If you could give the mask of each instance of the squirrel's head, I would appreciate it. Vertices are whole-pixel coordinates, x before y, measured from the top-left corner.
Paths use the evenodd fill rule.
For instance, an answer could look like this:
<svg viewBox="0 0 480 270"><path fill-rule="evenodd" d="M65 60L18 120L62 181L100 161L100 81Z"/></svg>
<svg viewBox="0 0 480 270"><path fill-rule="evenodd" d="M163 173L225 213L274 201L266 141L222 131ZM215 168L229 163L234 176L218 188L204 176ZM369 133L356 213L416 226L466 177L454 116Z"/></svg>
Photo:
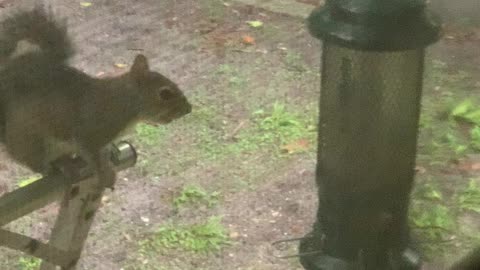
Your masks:
<svg viewBox="0 0 480 270"><path fill-rule="evenodd" d="M144 55L137 55L131 68L130 73L135 84L137 84L143 99L143 104L144 106L141 111L141 120L145 121L152 124L166 124L191 112L192 106L177 85L164 76L149 69L148 60Z"/></svg>

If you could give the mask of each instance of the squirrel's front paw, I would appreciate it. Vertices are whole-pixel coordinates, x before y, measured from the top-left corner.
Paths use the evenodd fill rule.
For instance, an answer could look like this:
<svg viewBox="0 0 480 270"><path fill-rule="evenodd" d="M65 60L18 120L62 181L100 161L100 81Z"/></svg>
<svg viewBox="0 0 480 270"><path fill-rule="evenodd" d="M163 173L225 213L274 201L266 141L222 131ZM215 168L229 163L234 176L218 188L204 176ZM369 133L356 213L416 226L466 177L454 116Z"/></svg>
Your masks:
<svg viewBox="0 0 480 270"><path fill-rule="evenodd" d="M49 175L54 174L59 172L63 174L68 180L72 180L78 177L76 169L73 165L72 160L69 156L66 155L45 164L44 169L44 175Z"/></svg>

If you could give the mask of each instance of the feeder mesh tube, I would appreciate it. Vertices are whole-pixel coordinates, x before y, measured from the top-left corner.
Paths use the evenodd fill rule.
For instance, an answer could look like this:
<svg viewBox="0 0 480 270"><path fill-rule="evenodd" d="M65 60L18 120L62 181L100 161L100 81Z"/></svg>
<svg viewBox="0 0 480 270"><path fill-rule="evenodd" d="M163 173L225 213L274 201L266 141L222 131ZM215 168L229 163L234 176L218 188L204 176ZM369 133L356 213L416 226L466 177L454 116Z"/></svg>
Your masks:
<svg viewBox="0 0 480 270"><path fill-rule="evenodd" d="M409 196L413 182L423 73L424 49L395 52L377 52L352 50L324 42L322 64L322 85L320 103L319 141L318 154L317 181L320 203L318 215L320 230L327 235L326 244L328 253L338 254L347 259L356 259L358 249L364 247L368 242L383 239L390 243L397 243L399 250L408 243L407 220ZM382 216L391 216L393 226L386 225ZM340 246L345 242L348 246Z"/></svg>

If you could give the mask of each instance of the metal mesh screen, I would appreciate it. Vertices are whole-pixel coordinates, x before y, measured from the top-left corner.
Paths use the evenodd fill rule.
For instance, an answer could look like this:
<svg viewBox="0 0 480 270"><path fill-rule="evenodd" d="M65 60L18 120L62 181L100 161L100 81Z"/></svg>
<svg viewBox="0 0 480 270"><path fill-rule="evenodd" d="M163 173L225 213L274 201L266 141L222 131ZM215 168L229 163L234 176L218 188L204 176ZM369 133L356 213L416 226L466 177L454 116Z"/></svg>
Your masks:
<svg viewBox="0 0 480 270"><path fill-rule="evenodd" d="M374 267L385 269L386 261L376 261L377 255L392 251L399 253L408 245L409 237L407 218L409 195L413 181L423 66L423 49L398 52L377 52L357 51L339 47L331 44L324 44L322 84L320 105L319 154L317 177L320 202L315 230L316 238L320 239L323 233L326 237L323 250L328 254L333 254L349 260L356 260L360 249L365 253L373 252ZM305 247L306 251L320 247Z"/></svg>
<svg viewBox="0 0 480 270"><path fill-rule="evenodd" d="M343 191L361 192L375 190L381 185L396 186L400 183L410 182L413 173L422 78L423 58L423 49L400 52L381 53L350 50L325 43L323 55L323 75L320 108L319 169L324 185L335 180Z"/></svg>

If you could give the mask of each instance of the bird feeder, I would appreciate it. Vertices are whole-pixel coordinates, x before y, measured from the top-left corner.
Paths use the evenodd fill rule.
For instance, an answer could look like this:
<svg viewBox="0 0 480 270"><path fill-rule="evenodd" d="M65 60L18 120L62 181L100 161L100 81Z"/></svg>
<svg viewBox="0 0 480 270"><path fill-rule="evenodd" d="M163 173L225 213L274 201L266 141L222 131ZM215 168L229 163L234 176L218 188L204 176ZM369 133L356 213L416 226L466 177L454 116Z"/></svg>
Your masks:
<svg viewBox="0 0 480 270"><path fill-rule="evenodd" d="M413 185L424 62L425 48L438 40L441 27L438 19L427 10L425 2L421 0L327 0L326 4L312 13L308 19L310 34L323 41L318 154L316 178L319 201L317 218L312 231L300 243L301 263L306 270L375 269L418 269L421 263L420 256L410 245L410 236L407 219L410 193Z"/></svg>

